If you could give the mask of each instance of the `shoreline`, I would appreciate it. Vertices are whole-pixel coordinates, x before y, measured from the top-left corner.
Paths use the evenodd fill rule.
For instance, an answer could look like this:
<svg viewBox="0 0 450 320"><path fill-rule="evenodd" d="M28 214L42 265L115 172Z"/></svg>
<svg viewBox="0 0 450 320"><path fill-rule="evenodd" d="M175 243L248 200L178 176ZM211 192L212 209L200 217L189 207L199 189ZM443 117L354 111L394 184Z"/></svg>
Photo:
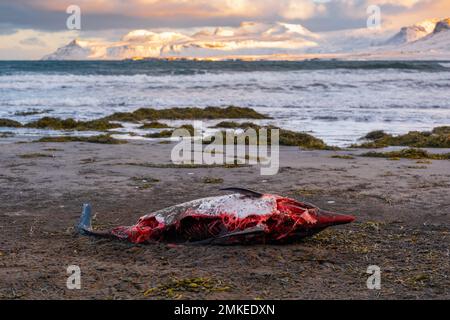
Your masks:
<svg viewBox="0 0 450 320"><path fill-rule="evenodd" d="M61 118L46 116L26 122L21 122L8 118L0 118L0 140L18 142L22 137L29 141L30 137L59 139L58 138L82 137L79 140L102 135L106 135L121 141L170 138L175 129L186 129L192 134L210 137L226 130L233 130L236 136L240 135L239 130L244 131L248 129L256 130L273 128L280 130L280 145L297 146L315 149L334 148L376 148L394 146L400 146L418 148L450 148L450 126L446 125L433 127L428 131L408 131L407 133L395 135L379 128L372 130L357 138L353 136L353 142L349 141L345 144L327 144L325 139L317 138L317 131L306 131L290 130L277 125L278 121L267 114L263 114L251 108L231 106L226 107L188 108L173 108L165 109L141 108L127 112L118 112L99 118L88 120L78 120L71 118ZM24 134L29 130L31 135ZM35 110L33 114L41 114ZM15 131L20 131L18 136Z"/></svg>

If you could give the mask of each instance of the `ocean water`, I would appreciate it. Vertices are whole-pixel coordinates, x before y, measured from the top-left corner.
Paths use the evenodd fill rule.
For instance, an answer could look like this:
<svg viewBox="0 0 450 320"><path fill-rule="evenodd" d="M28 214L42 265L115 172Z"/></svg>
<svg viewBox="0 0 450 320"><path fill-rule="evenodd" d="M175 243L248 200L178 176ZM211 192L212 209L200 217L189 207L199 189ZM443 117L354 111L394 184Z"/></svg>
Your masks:
<svg viewBox="0 0 450 320"><path fill-rule="evenodd" d="M393 62L383 61L371 62L357 61L253 62L231 61L222 62L168 61L67 62L47 61L25 62L12 62L0 61L0 118L9 118L25 123L44 116L51 116L65 118L71 117L84 120L97 118L119 111L130 111L143 107L165 108L174 107L197 107L234 105L252 108L275 118L267 122L290 130L310 132L330 144L344 146L354 142L369 131L380 129L397 134L415 130L428 130L439 125L450 125L450 62ZM20 129L17 134L26 135L60 134L56 132ZM41 114L23 116L20 112L41 111ZM0 131L15 131L10 128L0 128Z"/></svg>

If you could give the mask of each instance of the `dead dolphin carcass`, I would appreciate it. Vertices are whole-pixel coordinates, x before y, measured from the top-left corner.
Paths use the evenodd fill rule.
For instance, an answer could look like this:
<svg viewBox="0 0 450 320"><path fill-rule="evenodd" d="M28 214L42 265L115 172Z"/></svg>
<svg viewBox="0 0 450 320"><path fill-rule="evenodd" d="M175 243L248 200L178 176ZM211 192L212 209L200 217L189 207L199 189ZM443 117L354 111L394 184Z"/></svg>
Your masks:
<svg viewBox="0 0 450 320"><path fill-rule="evenodd" d="M177 205L150 214L140 218L136 225L117 227L107 232L94 232L91 225L91 209L89 205L85 205L80 222L77 228L81 234L94 236L116 238L138 244L158 241L172 243L238 244L243 243L285 243L316 234L328 227L352 222L355 218L349 215L342 215L322 210L313 205L289 198L271 194L264 194L241 188L229 188L221 190L236 192L233 194L200 199Z"/></svg>

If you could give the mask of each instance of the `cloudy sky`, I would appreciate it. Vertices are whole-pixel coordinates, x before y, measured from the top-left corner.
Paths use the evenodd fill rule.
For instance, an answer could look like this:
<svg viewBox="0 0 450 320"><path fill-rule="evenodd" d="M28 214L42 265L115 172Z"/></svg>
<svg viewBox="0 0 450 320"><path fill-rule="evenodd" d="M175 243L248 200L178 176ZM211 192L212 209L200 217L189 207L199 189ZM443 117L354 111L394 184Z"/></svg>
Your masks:
<svg viewBox="0 0 450 320"><path fill-rule="evenodd" d="M411 24L429 18L442 18L450 16L450 0L444 0L77 0L0 0L0 59L37 59L76 38L96 39L110 41L116 40L132 29L174 30L189 33L204 27L229 26L234 27L245 21L273 22L278 21L301 24L314 32L318 32L364 28L368 17L367 7L374 4L380 6L382 17L382 28L392 29ZM65 11L69 5L78 5L81 9L81 31L67 30L66 21L69 15Z"/></svg>

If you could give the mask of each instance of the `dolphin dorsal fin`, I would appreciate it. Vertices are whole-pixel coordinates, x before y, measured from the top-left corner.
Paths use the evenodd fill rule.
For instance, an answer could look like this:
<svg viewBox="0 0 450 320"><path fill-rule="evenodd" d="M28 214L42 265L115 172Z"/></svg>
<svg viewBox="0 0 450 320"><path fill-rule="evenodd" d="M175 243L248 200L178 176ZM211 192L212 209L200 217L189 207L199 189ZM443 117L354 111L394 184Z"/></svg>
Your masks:
<svg viewBox="0 0 450 320"><path fill-rule="evenodd" d="M263 196L263 194L258 192L243 188L235 187L232 187L228 188L224 188L219 190L226 191L236 192L238 193L246 196L249 197L259 198Z"/></svg>

